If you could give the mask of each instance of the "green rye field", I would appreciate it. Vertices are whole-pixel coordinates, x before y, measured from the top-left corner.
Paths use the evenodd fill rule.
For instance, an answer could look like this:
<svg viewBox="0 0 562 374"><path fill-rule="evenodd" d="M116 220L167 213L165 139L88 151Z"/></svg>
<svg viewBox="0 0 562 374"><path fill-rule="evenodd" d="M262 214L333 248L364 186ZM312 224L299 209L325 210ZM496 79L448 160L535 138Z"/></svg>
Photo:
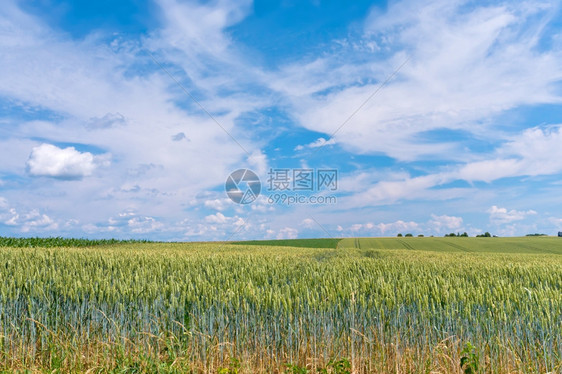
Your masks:
<svg viewBox="0 0 562 374"><path fill-rule="evenodd" d="M351 238L340 240L337 245L342 248L383 249L398 249L411 250L434 251L452 253L506 253L515 254L519 253L524 254L553 254L562 255L562 238L554 237L522 237L500 238L452 237L402 237L400 238Z"/></svg>
<svg viewBox="0 0 562 374"><path fill-rule="evenodd" d="M562 239L550 237L529 238L381 238L321 239L226 243L180 243L32 241L20 246L18 240L0 241L0 372L76 373L544 373L562 372Z"/></svg>

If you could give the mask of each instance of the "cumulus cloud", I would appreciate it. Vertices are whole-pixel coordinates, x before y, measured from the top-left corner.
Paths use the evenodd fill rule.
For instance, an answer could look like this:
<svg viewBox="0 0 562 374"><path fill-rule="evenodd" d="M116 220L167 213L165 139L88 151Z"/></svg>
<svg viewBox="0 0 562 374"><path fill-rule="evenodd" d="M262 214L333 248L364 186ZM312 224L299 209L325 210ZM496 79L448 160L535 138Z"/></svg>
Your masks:
<svg viewBox="0 0 562 374"><path fill-rule="evenodd" d="M346 230L353 234L361 233L368 236L370 235L373 236L389 234L393 235L399 232L406 232L415 231L420 229L420 224L413 221L409 221L397 220L397 221L385 223L381 222L377 224L371 222L353 224ZM346 231L344 228L340 229L338 226L338 231Z"/></svg>
<svg viewBox="0 0 562 374"><path fill-rule="evenodd" d="M38 210L33 210L26 214L21 217L22 223L21 232L28 232L40 229L48 231L58 229L58 224L52 218L45 214L41 214Z"/></svg>
<svg viewBox="0 0 562 374"><path fill-rule="evenodd" d="M455 231L461 229L463 224L463 218L454 216L443 215L439 216L432 214L431 219L428 223L429 228L433 229L433 231L440 233L443 229L447 230L451 230Z"/></svg>
<svg viewBox="0 0 562 374"><path fill-rule="evenodd" d="M81 229L88 233L109 233L113 236L119 234L126 236L133 234L147 234L163 230L165 227L164 223L153 217L149 216L139 215L133 210L125 210L107 219L106 221L95 224L91 223L82 224ZM75 220L71 220L65 224L69 226L74 226L79 224L79 221ZM178 230L175 226L171 231Z"/></svg>
<svg viewBox="0 0 562 374"><path fill-rule="evenodd" d="M535 215L538 213L533 210L524 211L510 210L509 211L505 208L501 208L494 205L488 210L490 221L495 224L505 224L510 223L516 221L524 220L527 216L531 215Z"/></svg>
<svg viewBox="0 0 562 374"><path fill-rule="evenodd" d="M315 221L312 219L310 218L306 218L302 220L301 225L302 226L309 229L314 227L315 225Z"/></svg>
<svg viewBox="0 0 562 374"><path fill-rule="evenodd" d="M413 221L407 221L399 220L392 223L380 223L375 226L380 230L381 234L385 234L390 232L409 231L414 231L419 229L420 225Z"/></svg>
<svg viewBox="0 0 562 374"><path fill-rule="evenodd" d="M277 231L276 239L296 239L298 236L298 230L290 227L286 227L281 229Z"/></svg>
<svg viewBox="0 0 562 374"><path fill-rule="evenodd" d="M242 217L236 216L230 217L226 216L220 212L218 212L215 214L209 215L204 218L207 223L214 224L225 225L227 224L236 227L245 226L246 222Z"/></svg>
<svg viewBox="0 0 562 374"><path fill-rule="evenodd" d="M44 213L41 213L38 209L33 209L29 211L21 210L11 207L7 200L4 198L0 197L0 223L10 226L23 233L38 232L51 232L58 229L59 225L56 220Z"/></svg>
<svg viewBox="0 0 562 374"><path fill-rule="evenodd" d="M206 222L210 223L214 223L223 224L227 222L227 217L223 214L219 212L218 212L215 214L206 216L205 219Z"/></svg>
<svg viewBox="0 0 562 374"><path fill-rule="evenodd" d="M372 229L375 226L371 223L367 223L363 224L355 224L351 225L349 230L352 232L359 232L359 231Z"/></svg>
<svg viewBox="0 0 562 374"><path fill-rule="evenodd" d="M94 156L88 152L79 152L73 147L69 147L62 149L56 146L49 144L42 144L33 148L26 165L31 176L39 176L50 177L60 179L80 179L86 176L90 176L96 168Z"/></svg>
<svg viewBox="0 0 562 374"><path fill-rule="evenodd" d="M220 199L216 198L218 199L205 200L204 205L204 206L215 210L222 211L232 205L232 201L231 200L227 198Z"/></svg>
<svg viewBox="0 0 562 374"><path fill-rule="evenodd" d="M151 217L135 217L128 220L128 226L133 233L142 234L150 233L160 229L164 226L161 222L158 222L155 218Z"/></svg>

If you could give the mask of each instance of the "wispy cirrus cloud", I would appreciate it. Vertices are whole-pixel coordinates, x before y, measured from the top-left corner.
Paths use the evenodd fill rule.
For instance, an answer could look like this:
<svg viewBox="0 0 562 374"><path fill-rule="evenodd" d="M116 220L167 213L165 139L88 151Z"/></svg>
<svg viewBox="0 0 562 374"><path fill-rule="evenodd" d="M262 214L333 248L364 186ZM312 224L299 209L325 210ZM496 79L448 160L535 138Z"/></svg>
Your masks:
<svg viewBox="0 0 562 374"><path fill-rule="evenodd" d="M558 86L562 78L561 51L541 48L540 43L544 33L544 25L556 15L556 4L537 3L532 7L527 3L512 3L508 5L466 6L464 2L434 1L430 2L404 1L390 4L387 13L373 12L366 22L363 40L372 40L378 47L376 52L367 51L358 55L369 62L349 62L339 59L339 54L324 56L312 62L285 67L272 86L291 95L295 115L305 128L330 135L377 89L378 85L409 57L409 61L392 80L335 135L335 140L349 152L367 154L381 152L399 160L410 161L437 157L454 161L473 156L461 145L468 137L484 142L492 133L496 144L510 136L501 130L503 125L492 121L495 116L519 106L562 102ZM350 54L356 44L349 41ZM325 80L327 74L336 79ZM299 81L297 85L283 83ZM463 137L456 141L455 135Z"/></svg>
<svg viewBox="0 0 562 374"><path fill-rule="evenodd" d="M308 144L304 145L297 145L294 150L296 151L300 151L307 148L317 148L330 145L334 145L336 144L335 139L332 138L328 140L322 137Z"/></svg>
<svg viewBox="0 0 562 374"><path fill-rule="evenodd" d="M357 206L391 204L405 199L412 200L419 198L437 200L463 196L473 192L468 186L463 189L433 190L434 187L442 186L455 181L478 182L490 183L505 178L545 175L555 175L562 172L562 165L558 161L562 155L562 150L559 145L562 140L562 126L549 126L545 128L536 127L525 130L520 134L511 136L509 141L496 149L494 153L487 155L488 159L455 165L449 165L440 171L419 176L406 176L402 179L382 180L364 190L342 200L344 204L349 202L351 206Z"/></svg>

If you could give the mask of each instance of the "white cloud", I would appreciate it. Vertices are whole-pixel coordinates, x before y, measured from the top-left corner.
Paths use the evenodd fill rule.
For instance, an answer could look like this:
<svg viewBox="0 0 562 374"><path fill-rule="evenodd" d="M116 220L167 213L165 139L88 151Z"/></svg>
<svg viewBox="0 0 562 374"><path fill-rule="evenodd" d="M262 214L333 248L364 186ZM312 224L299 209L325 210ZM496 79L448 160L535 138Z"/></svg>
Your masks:
<svg viewBox="0 0 562 374"><path fill-rule="evenodd" d="M410 221L397 220L397 221L386 223L382 222L377 224L372 223L372 222L352 224L347 230L338 227L337 231L349 231L353 235L361 234L366 236L393 235L399 232L406 233L419 230L421 225L416 222Z"/></svg>
<svg viewBox="0 0 562 374"><path fill-rule="evenodd" d="M247 222L241 217L234 217L234 220L233 225L237 227L241 227L247 225Z"/></svg>
<svg viewBox="0 0 562 374"><path fill-rule="evenodd" d="M366 223L364 224L355 224L351 225L350 230L352 232L357 232L365 230L370 230L374 228L375 226L371 223Z"/></svg>
<svg viewBox="0 0 562 374"><path fill-rule="evenodd" d="M298 151L302 150L306 148L317 148L329 145L333 145L337 143L336 142L334 138L327 140L326 139L321 137L322 138L319 138L313 142L306 145L297 145L294 150Z"/></svg>
<svg viewBox="0 0 562 374"><path fill-rule="evenodd" d="M54 230L58 229L58 224L50 217L45 214L41 214L36 210L35 210L23 215L21 218L21 231L25 233L34 230L41 229L47 231Z"/></svg>
<svg viewBox="0 0 562 374"><path fill-rule="evenodd" d="M439 233L443 232L444 229L449 230L456 231L462 228L463 222L463 218L461 217L444 215L438 216L433 214L431 215L432 219L428 223L428 227L433 231Z"/></svg>
<svg viewBox="0 0 562 374"><path fill-rule="evenodd" d="M128 225L133 233L142 234L150 233L163 228L165 226L160 222L156 221L156 219L152 217L134 217L128 221Z"/></svg>
<svg viewBox="0 0 562 374"><path fill-rule="evenodd" d="M216 224L225 225L225 224L232 225L237 227L242 226L244 226L246 223L244 219L238 216L230 217L226 216L220 212L218 212L215 214L206 216L205 221L212 224Z"/></svg>
<svg viewBox="0 0 562 374"><path fill-rule="evenodd" d="M265 186L266 181L262 180L262 189L261 193L254 202L250 203L250 207L253 212L265 213L268 212L273 212L276 210L275 205L268 202L269 198L265 189L266 185ZM238 213L243 213L245 208L239 204L236 208ZM268 213L271 214L273 213Z"/></svg>
<svg viewBox="0 0 562 374"><path fill-rule="evenodd" d="M562 125L553 125L545 128L537 127L527 129L516 135L512 135L508 141L498 147L489 159L448 166L442 171L414 177L402 174L393 175L389 173L390 180L381 180L375 183L353 183L354 178L341 185L353 185L348 188L356 192L352 196L339 199L339 201L349 207L390 204L402 200L413 200L417 199L434 200L444 200L466 196L474 191L470 188L460 188L434 189L434 187L445 185L452 182L462 180L470 183L482 181L488 183L505 178L556 174L562 172L562 165L559 161L562 157ZM362 190L358 189L364 185L368 187Z"/></svg>
<svg viewBox="0 0 562 374"><path fill-rule="evenodd" d="M401 232L407 232L419 230L420 226L417 222L409 221L398 220L398 221L390 223L380 223L375 225L380 231L383 235L388 233Z"/></svg>
<svg viewBox="0 0 562 374"><path fill-rule="evenodd" d="M204 202L204 206L213 209L220 211L223 211L229 207L233 205L231 200L227 198L220 199L216 199L207 200Z"/></svg>
<svg viewBox="0 0 562 374"><path fill-rule="evenodd" d="M522 133L511 136L509 140L496 150L497 158L469 163L459 168L457 178L469 181L480 181L491 182L505 177L547 175L562 172L562 165L559 161L562 157L562 125L552 125L545 128L537 127L526 129Z"/></svg>
<svg viewBox="0 0 562 374"><path fill-rule="evenodd" d="M51 232L59 228L58 222L46 214L40 212L36 209L29 211L18 212L16 208L10 206L9 202L4 198L0 198L0 222L7 226L11 226L18 231L22 233L39 232Z"/></svg>
<svg viewBox="0 0 562 374"><path fill-rule="evenodd" d="M11 208L8 210L8 214L4 214L3 217L5 219L4 224L8 225L9 226L18 226L19 224L19 219L20 217L15 208Z"/></svg>
<svg viewBox="0 0 562 374"><path fill-rule="evenodd" d="M223 224L227 222L227 217L223 214L219 212L218 212L215 214L206 216L205 219L206 222L213 223Z"/></svg>
<svg viewBox="0 0 562 374"><path fill-rule="evenodd" d="M531 215L535 215L538 213L533 210L523 211L511 210L509 211L505 208L501 208L494 205L488 210L489 216L491 222L498 225L510 223L516 221L524 220L527 216Z"/></svg>
<svg viewBox="0 0 562 374"><path fill-rule="evenodd" d="M347 207L362 207L372 205L385 205L395 203L403 199L412 200L422 198L426 198L432 194L435 199L446 199L451 197L443 191L436 193L429 192L430 187L431 188L451 180L450 176L439 174L430 174L425 176L413 177L409 177L399 180L383 180L378 182L373 185L366 185L366 189L348 197L343 197L337 200Z"/></svg>
<svg viewBox="0 0 562 374"><path fill-rule="evenodd" d="M251 10L251 2L246 0L237 2L221 1L211 4L184 3L173 0L156 0L166 21L165 27L161 32L160 37L166 40L168 45L183 51L199 55L203 54L214 57L224 56L226 62L225 52L231 45L231 40L223 31L226 27L231 26L244 18Z"/></svg>
<svg viewBox="0 0 562 374"><path fill-rule="evenodd" d="M105 222L93 223L85 223L80 226L81 230L91 234L109 233L113 238L116 234L125 237L130 237L131 235L148 234L163 231L177 232L181 230L177 227L173 226L169 228L162 222L155 218L149 216L139 215L134 211L128 209L110 217ZM73 227L80 224L79 220L74 219L66 222L65 226Z"/></svg>
<svg viewBox="0 0 562 374"><path fill-rule="evenodd" d="M290 227L286 227L279 230L278 230L277 234L276 239L296 239L298 236L298 230Z"/></svg>
<svg viewBox="0 0 562 374"><path fill-rule="evenodd" d="M365 53L366 63L359 61L341 63L340 53L328 54L312 62L305 62L285 67L272 83L273 87L291 96L296 116L306 129L331 134L378 89L380 83L388 77L410 56L410 59L397 75L354 115L352 119L335 135L335 140L346 150L353 153L384 153L396 159L407 161L438 157L450 160L467 159L464 145L449 134L445 137L436 135L442 129L463 131L482 141L491 135L497 140L505 139L505 133L497 131L491 118L517 106L562 102L556 83L562 78L562 55L557 50L545 50L538 47L543 31L542 27L553 15L557 6L538 2L509 4L500 6L479 6L467 9L462 1L453 2L445 0L432 2L414 1L401 1L390 4L387 12L374 14L366 21L366 33L362 39L376 41L386 53ZM325 79L326 76L337 77L334 81Z"/></svg>
<svg viewBox="0 0 562 374"><path fill-rule="evenodd" d="M309 218L306 218L302 220L301 225L302 226L306 228L313 228L315 227L315 223L313 219Z"/></svg>
<svg viewBox="0 0 562 374"><path fill-rule="evenodd" d="M258 176L262 176L266 175L267 167L267 156L259 149L252 152L248 157L248 162L253 169L253 170Z"/></svg>
<svg viewBox="0 0 562 374"><path fill-rule="evenodd" d="M56 146L49 144L43 144L33 148L27 162L28 173L33 176L43 176L64 179L78 179L86 176L90 176L96 168L94 157L90 152L79 152L74 147L70 147L62 149Z"/></svg>

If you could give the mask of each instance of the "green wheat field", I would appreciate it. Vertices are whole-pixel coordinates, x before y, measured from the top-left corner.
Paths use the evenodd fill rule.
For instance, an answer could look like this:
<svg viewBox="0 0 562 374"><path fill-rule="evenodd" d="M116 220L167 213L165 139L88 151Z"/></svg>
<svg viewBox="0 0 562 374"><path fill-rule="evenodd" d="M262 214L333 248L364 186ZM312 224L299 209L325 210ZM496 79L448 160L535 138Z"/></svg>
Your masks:
<svg viewBox="0 0 562 374"><path fill-rule="evenodd" d="M0 372L78 373L499 373L558 373L562 371L562 238L546 237L505 238L378 238L324 239L214 243L166 243L0 238Z"/></svg>

